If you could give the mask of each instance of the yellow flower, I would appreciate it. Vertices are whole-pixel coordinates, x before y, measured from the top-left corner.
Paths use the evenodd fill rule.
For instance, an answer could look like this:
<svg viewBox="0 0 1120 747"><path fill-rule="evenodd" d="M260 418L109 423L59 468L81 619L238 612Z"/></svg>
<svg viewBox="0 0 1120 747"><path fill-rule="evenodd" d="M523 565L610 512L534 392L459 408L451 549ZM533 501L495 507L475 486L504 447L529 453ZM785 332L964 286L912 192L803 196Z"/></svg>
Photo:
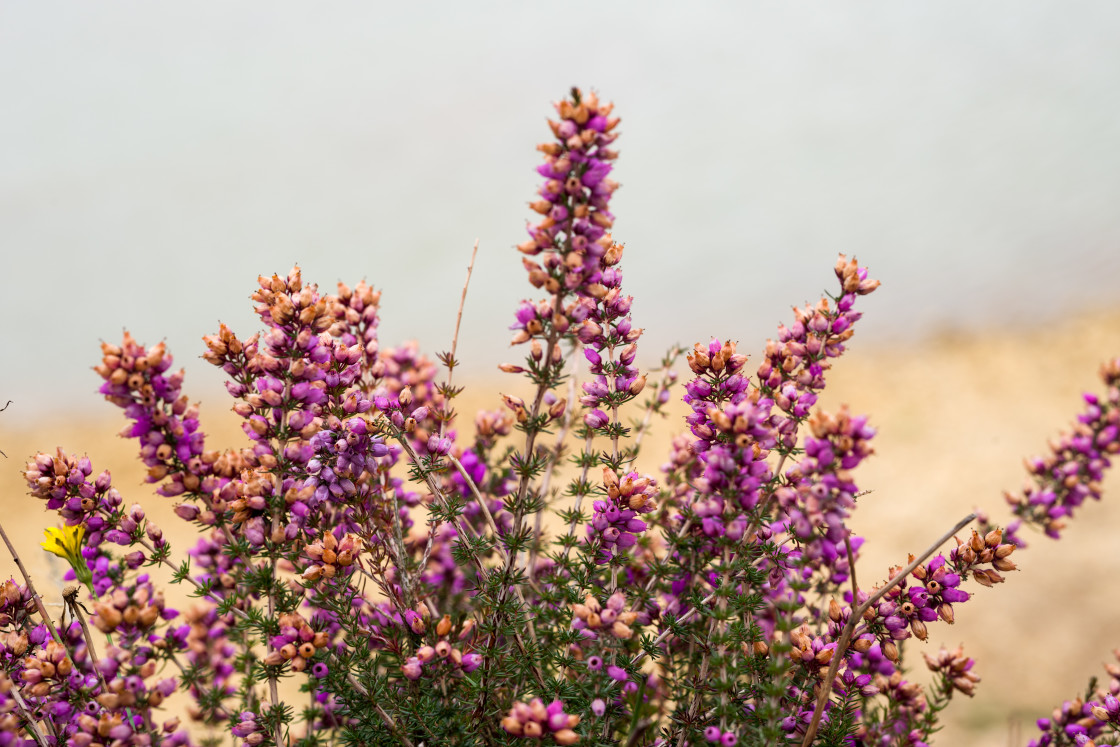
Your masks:
<svg viewBox="0 0 1120 747"><path fill-rule="evenodd" d="M86 532L82 525L77 526L51 527L44 530L46 540L40 544L45 550L64 559L75 572L77 579L90 587L92 580L92 575L81 553L82 541Z"/></svg>

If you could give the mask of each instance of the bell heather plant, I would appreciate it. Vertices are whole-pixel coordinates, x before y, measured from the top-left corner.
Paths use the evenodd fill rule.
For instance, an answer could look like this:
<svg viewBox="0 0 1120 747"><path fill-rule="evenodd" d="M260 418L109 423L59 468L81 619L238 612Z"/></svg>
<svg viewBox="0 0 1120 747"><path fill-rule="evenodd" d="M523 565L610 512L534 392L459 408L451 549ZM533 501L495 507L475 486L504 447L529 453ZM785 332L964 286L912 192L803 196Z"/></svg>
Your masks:
<svg viewBox="0 0 1120 747"><path fill-rule="evenodd" d="M194 546L172 550L162 530L85 458L59 451L32 456L24 472L30 492L60 517L42 545L72 567L63 615L52 617L26 571L0 588L0 745L513 745L536 739L563 745L926 745L955 694L973 695L980 678L964 651L922 647L931 626L951 624L974 592L1005 581L1028 526L1056 539L1085 498L1100 498L1100 478L1120 446L1120 358L1104 366L1105 395L1085 395L1086 411L1045 457L1029 460L1030 485L1008 499L1016 518L1004 528L970 515L877 584L859 583L856 568L863 541L848 526L862 495L855 469L872 454L875 432L865 415L815 406L861 315L858 302L880 285L854 259L838 258L834 286L819 302L796 309L754 364L727 338L669 351L656 370L640 368L632 298L623 291L623 247L612 235L616 126L611 105L575 89L555 109L532 210L540 216L518 248L534 294L515 309L512 340L524 360L499 366L530 386L462 427L454 407L456 348L431 360L414 345L382 349L377 334L381 295L364 282L323 292L299 272L261 277L252 298L263 330L244 338L225 326L206 338L203 358L222 370L247 440L240 449L213 450L163 343L148 348L129 336L102 347L101 393L122 411L150 481L198 535ZM1067 703L1040 724L1037 745L1114 744L1120 731L1120 669L1107 686ZM646 430L677 392L690 411L659 474L635 468ZM170 609L150 570L165 565L196 599L187 610ZM916 647L934 678L924 687L908 671ZM186 724L162 709L176 691L188 699Z"/></svg>

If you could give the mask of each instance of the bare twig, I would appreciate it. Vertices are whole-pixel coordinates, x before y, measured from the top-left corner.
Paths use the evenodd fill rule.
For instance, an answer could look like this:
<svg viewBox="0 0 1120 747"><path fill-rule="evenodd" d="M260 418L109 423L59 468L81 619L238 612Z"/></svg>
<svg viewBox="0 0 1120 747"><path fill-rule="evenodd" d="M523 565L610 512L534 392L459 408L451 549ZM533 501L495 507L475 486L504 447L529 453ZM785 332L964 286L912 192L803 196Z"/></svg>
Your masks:
<svg viewBox="0 0 1120 747"><path fill-rule="evenodd" d="M814 739L838 669L857 626L868 609L893 588L906 579L913 570L935 552L939 547L976 518L976 514L972 513L961 520L950 530L943 535L885 585L881 587L865 602L854 608L836 646L829 669L822 683L815 706L813 716L802 742L802 747L809 747Z"/></svg>
<svg viewBox="0 0 1120 747"><path fill-rule="evenodd" d="M104 692L109 692L109 688L99 664L99 660L89 628L81 610L81 606L77 599L78 587L74 586L68 593L64 593L64 600L73 618L79 621L87 647L88 654L91 662L101 684Z"/></svg>
<svg viewBox="0 0 1120 747"><path fill-rule="evenodd" d="M846 535L844 540L849 566L849 571L851 579L852 593L852 604L858 603L858 585L856 575L855 559L850 540L850 536Z"/></svg>
<svg viewBox="0 0 1120 747"><path fill-rule="evenodd" d="M447 364L448 372L446 387L450 390L454 367L456 363L455 356L463 311L470 281L479 245L479 239L476 239L473 246L470 262L468 266L460 301L458 308L449 359ZM440 437L444 437L447 420L445 416L440 423ZM448 407L449 399L448 397L444 408ZM445 410L444 416L449 415Z"/></svg>
<svg viewBox="0 0 1120 747"><path fill-rule="evenodd" d="M0 408L0 412L4 412L12 402L11 400L8 400L4 406L3 408ZM0 455L4 456L4 458L7 458L7 454L0 450Z"/></svg>
<svg viewBox="0 0 1120 747"><path fill-rule="evenodd" d="M10 691L25 722L25 727L30 733L40 747L46 747L46 742L44 737L31 715L28 705L22 696L18 686L12 681Z"/></svg>
<svg viewBox="0 0 1120 747"><path fill-rule="evenodd" d="M453 372L457 362L455 356L463 310L468 289L479 244L479 239L475 239L457 313L455 327L450 351L446 358L441 358L448 371L447 380L443 387L445 401L441 412L439 437L444 438L446 426L451 417L450 399L454 396L452 386ZM422 555L413 582L417 581L430 556L433 546L438 523L430 526ZM398 529L398 537L403 557L404 551L403 541L399 540L400 528L399 516L395 514L394 527ZM405 581L409 581L410 574L406 572L402 574ZM406 567L403 563L397 563L402 569ZM408 594L411 602L411 593Z"/></svg>
<svg viewBox="0 0 1120 747"><path fill-rule="evenodd" d="M6 533L0 523L0 534L12 557L20 571L35 602L37 608L54 640L60 645L65 646L54 623L50 617L40 597L35 589L30 576Z"/></svg>

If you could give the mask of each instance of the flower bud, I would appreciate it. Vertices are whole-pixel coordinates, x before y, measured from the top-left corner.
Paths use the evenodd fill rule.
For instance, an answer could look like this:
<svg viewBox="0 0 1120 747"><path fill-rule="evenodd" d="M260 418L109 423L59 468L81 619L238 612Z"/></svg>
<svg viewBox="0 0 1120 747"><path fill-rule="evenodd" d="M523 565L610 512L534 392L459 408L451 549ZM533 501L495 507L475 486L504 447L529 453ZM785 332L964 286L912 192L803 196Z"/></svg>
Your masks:
<svg viewBox="0 0 1120 747"><path fill-rule="evenodd" d="M562 416L566 409L567 402L566 398L562 398L551 406L549 410L550 419L556 419Z"/></svg>
<svg viewBox="0 0 1120 747"><path fill-rule="evenodd" d="M200 509L192 504L180 503L175 506L174 509L175 514L187 521L193 521L197 519L200 513Z"/></svg>
<svg viewBox="0 0 1120 747"><path fill-rule="evenodd" d="M553 740L558 744L563 745L568 745L575 744L580 739L576 732L571 729L563 729L553 733L552 736Z"/></svg>

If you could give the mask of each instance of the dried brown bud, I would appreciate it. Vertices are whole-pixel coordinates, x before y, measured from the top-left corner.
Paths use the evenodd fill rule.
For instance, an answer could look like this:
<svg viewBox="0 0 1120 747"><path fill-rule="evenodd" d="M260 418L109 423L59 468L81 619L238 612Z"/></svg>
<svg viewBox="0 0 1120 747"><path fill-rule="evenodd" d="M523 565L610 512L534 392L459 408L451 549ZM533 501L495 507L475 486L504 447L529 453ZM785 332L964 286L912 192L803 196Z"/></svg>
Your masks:
<svg viewBox="0 0 1120 747"><path fill-rule="evenodd" d="M549 415L551 419L556 419L561 417L565 413L567 402L566 398L562 398L552 405L549 410Z"/></svg>
<svg viewBox="0 0 1120 747"><path fill-rule="evenodd" d="M1018 569L1016 563L1006 558L996 558L992 563L997 570L1007 572Z"/></svg>
<svg viewBox="0 0 1120 747"><path fill-rule="evenodd" d="M459 641L465 640L473 634L475 626L475 623L473 619L467 619L463 624L457 637Z"/></svg>
<svg viewBox="0 0 1120 747"><path fill-rule="evenodd" d="M552 737L555 742L560 745L572 745L579 741L579 737L577 733L571 729L563 729L553 733Z"/></svg>
<svg viewBox="0 0 1120 747"><path fill-rule="evenodd" d="M118 627L123 619L121 612L111 605L99 602L94 605L95 615L93 619L94 626L104 633L110 633Z"/></svg>
<svg viewBox="0 0 1120 747"><path fill-rule="evenodd" d="M982 552L986 546L984 541L974 529L969 542L971 549L978 553Z"/></svg>
<svg viewBox="0 0 1120 747"><path fill-rule="evenodd" d="M938 616L944 621L949 624L954 624L954 612L952 606L947 603L942 603L938 608Z"/></svg>
<svg viewBox="0 0 1120 747"><path fill-rule="evenodd" d="M915 617L910 620L910 626L912 631L917 638L922 641L926 640L928 634L925 622L919 618Z"/></svg>
<svg viewBox="0 0 1120 747"><path fill-rule="evenodd" d="M996 548L994 555L998 559L1004 559L1011 555L1016 550L1016 545L1010 544L1003 544Z"/></svg>

